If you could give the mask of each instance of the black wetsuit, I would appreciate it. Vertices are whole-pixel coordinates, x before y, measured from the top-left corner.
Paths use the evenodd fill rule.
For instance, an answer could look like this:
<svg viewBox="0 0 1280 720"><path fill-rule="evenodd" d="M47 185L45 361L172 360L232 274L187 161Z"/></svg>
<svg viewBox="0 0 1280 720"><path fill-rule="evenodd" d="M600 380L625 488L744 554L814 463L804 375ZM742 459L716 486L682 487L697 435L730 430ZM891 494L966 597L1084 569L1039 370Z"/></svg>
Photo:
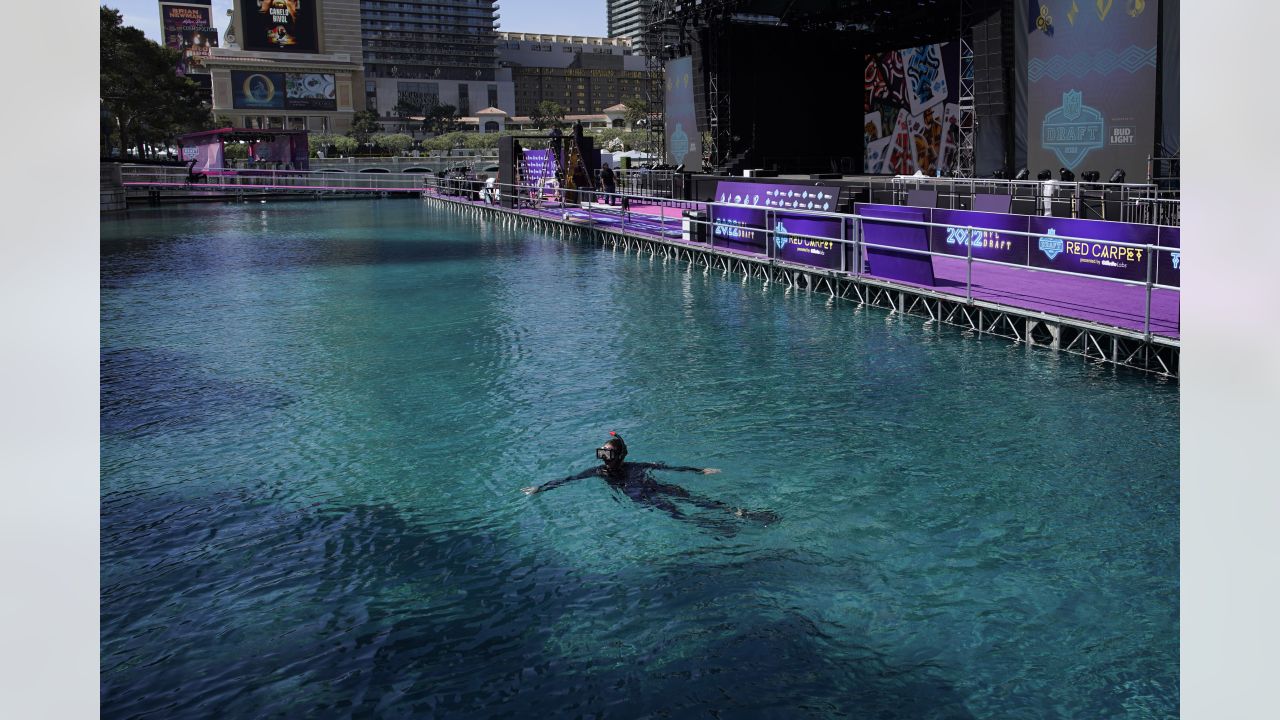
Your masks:
<svg viewBox="0 0 1280 720"><path fill-rule="evenodd" d="M543 492L575 480L596 477L603 478L610 487L620 491L634 501L660 509L678 519L687 519L683 512L673 503L672 499L683 501L701 508L725 511L738 517L757 520L767 524L778 520L777 514L770 511L750 511L696 495L677 485L660 482L651 474L653 470L703 473L703 468L684 466L672 466L661 463L637 462L623 462L617 470L611 470L601 464L572 476L549 482L537 487L533 492ZM717 524L719 530L724 527Z"/></svg>

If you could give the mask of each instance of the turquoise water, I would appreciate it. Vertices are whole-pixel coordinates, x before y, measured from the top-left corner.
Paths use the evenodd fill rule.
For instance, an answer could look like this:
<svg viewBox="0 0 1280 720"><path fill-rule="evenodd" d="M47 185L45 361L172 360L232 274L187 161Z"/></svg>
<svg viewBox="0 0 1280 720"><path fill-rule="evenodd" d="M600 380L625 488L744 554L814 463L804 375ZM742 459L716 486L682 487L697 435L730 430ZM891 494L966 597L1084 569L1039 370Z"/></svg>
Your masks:
<svg viewBox="0 0 1280 720"><path fill-rule="evenodd" d="M410 199L222 205L136 211L102 223L101 368L101 700L103 717L826 717L911 718L1176 717L1178 709L1178 389L1176 384L809 294L452 215ZM721 468L721 474L661 473L661 480L734 506L778 513L771 525L693 507L677 518L588 478L530 497L519 489L588 469L609 429L626 437L633 459Z"/></svg>

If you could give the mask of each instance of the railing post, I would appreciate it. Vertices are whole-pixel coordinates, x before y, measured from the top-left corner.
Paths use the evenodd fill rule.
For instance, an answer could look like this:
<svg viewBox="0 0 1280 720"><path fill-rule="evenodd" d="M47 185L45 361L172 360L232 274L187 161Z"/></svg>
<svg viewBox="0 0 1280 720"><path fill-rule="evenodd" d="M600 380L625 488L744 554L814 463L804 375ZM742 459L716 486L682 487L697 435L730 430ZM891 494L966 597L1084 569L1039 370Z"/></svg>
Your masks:
<svg viewBox="0 0 1280 720"><path fill-rule="evenodd" d="M972 226L968 226L966 230L965 243L966 241L966 299L968 303L972 304L972 274L973 256L972 252L973 242L972 234L973 230Z"/></svg>
<svg viewBox="0 0 1280 720"><path fill-rule="evenodd" d="M844 217L840 217L840 241L838 246L840 254L840 272L843 274L847 272L847 246L846 241L847 237L847 224Z"/></svg>
<svg viewBox="0 0 1280 720"><path fill-rule="evenodd" d="M854 267L855 275L860 276L864 274L863 257L863 250L862 246L863 240L863 224L861 216L855 216L854 225L854 243L853 247L854 257Z"/></svg>
<svg viewBox="0 0 1280 720"><path fill-rule="evenodd" d="M776 239L774 231L775 227L771 217L772 211L766 208L765 213L766 256L768 259L774 259L774 243Z"/></svg>
<svg viewBox="0 0 1280 720"><path fill-rule="evenodd" d="M1146 340L1149 341L1151 336L1150 325L1152 296L1153 290L1153 273L1155 262L1155 255L1152 253L1153 245L1147 245L1147 256L1146 289L1144 319L1144 335Z"/></svg>

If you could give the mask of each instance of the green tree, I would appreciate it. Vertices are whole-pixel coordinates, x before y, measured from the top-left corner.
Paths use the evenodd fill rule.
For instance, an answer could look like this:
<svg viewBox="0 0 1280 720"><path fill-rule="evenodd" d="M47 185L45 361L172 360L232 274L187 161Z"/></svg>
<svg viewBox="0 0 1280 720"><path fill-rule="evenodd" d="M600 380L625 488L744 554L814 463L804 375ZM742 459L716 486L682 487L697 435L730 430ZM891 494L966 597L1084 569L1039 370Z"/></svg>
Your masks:
<svg viewBox="0 0 1280 720"><path fill-rule="evenodd" d="M460 125L456 107L448 104L437 104L426 109L422 128L424 132L440 135L457 131Z"/></svg>
<svg viewBox="0 0 1280 720"><path fill-rule="evenodd" d="M363 146L368 143L373 135L381 131L378 115L375 111L370 110L358 111L354 116L351 128L348 135L356 140L359 146Z"/></svg>
<svg viewBox="0 0 1280 720"><path fill-rule="evenodd" d="M115 147L123 159L134 149L139 158L154 154L154 148L172 144L180 134L208 128L212 122L208 104L203 101L199 88L187 78L177 76L175 71L179 58L178 53L147 39L141 30L123 25L123 19L119 11L103 6L100 10L100 97L103 113L103 155Z"/></svg>
<svg viewBox="0 0 1280 720"><path fill-rule="evenodd" d="M541 101L530 114L530 119L538 129L544 129L548 127L563 127L566 110L560 105L553 101Z"/></svg>
<svg viewBox="0 0 1280 720"><path fill-rule="evenodd" d="M373 136L373 141L376 146L388 152L393 155L399 155L413 145L414 139L409 135L401 133L393 134L380 133Z"/></svg>
<svg viewBox="0 0 1280 720"><path fill-rule="evenodd" d="M353 155L358 146L357 141L349 136L317 133L308 136L310 157L317 157L317 152L321 151L325 152L326 156L333 157L330 153L330 145L338 156Z"/></svg>
<svg viewBox="0 0 1280 720"><path fill-rule="evenodd" d="M652 112L648 102L645 99L638 96L633 96L624 100L623 103L626 107L624 119L629 127L635 128L640 120L647 120Z"/></svg>

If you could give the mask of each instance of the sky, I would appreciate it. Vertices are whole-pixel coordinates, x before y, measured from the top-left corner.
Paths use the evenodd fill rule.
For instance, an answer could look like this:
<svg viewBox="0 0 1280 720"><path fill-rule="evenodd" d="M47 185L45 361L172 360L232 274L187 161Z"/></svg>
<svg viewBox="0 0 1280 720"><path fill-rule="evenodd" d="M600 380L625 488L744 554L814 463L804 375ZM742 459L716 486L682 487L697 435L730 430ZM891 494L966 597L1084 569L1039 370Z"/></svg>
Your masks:
<svg viewBox="0 0 1280 720"><path fill-rule="evenodd" d="M605 36L607 28L605 0L559 0L549 3L532 0L500 0L498 12L501 31ZM160 42L159 15L159 0L109 0L100 4L119 10L124 15L125 24L141 29L151 39ZM214 20L221 37L228 23L227 11L233 6L231 0L213 0Z"/></svg>

